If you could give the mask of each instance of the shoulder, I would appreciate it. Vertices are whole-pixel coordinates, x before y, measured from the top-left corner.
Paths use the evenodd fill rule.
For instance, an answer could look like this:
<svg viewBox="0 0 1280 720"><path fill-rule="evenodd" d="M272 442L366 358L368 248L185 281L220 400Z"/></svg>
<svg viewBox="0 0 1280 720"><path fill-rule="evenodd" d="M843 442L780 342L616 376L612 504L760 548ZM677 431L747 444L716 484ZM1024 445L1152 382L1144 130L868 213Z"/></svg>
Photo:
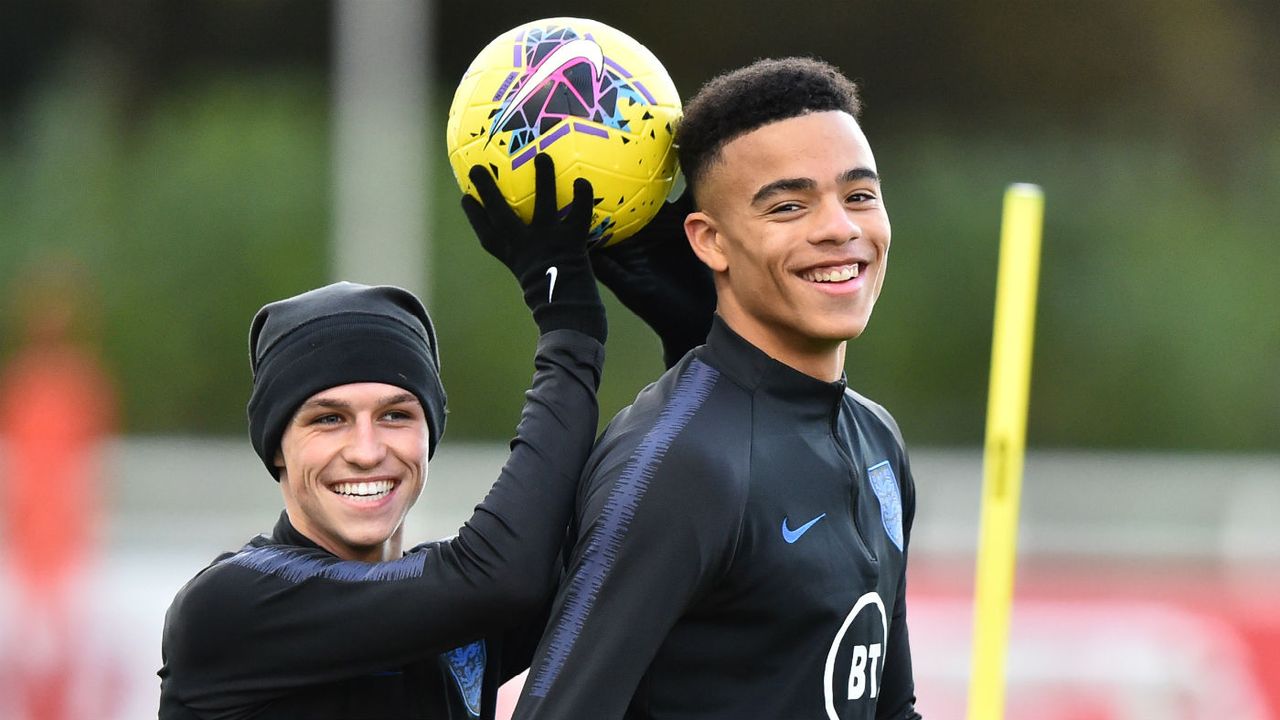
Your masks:
<svg viewBox="0 0 1280 720"><path fill-rule="evenodd" d="M846 402L852 404L860 420L870 421L872 428L891 436L901 451L905 454L905 443L899 426L893 416L884 406L857 392L850 388L846 388Z"/></svg>
<svg viewBox="0 0 1280 720"><path fill-rule="evenodd" d="M243 590L251 574L237 568L240 564L238 560L264 549L273 548L268 537L263 534L250 539L240 550L222 552L202 569L178 591L170 607L169 616L176 616L180 619L190 616L194 620L204 619L204 615L197 613L209 605L224 606L244 596Z"/></svg>
<svg viewBox="0 0 1280 720"><path fill-rule="evenodd" d="M228 565L227 561L239 554L229 552L221 555L198 573L177 592L165 615L162 636L162 649L167 665L185 668L200 657L208 655L210 649L235 641L236 630L244 625L241 621L250 611L247 592L250 576Z"/></svg>
<svg viewBox="0 0 1280 720"><path fill-rule="evenodd" d="M674 573L670 552L677 552L709 579L728 567L739 539L750 487L750 396L706 364L689 355L638 395L635 402L616 416L599 440L584 470L575 512L576 552L638 567L659 567Z"/></svg>
<svg viewBox="0 0 1280 720"><path fill-rule="evenodd" d="M342 562L320 548L304 547L274 542L264 534L253 538L237 551L221 553L178 591L166 617L166 627L189 630L219 624L238 625L237 617L255 612L265 596L271 596L273 587L296 584L311 577L330 577L338 575L344 566L365 564ZM397 563L386 563L377 566L393 569Z"/></svg>
<svg viewBox="0 0 1280 720"><path fill-rule="evenodd" d="M634 403L623 410L611 421L594 449L586 469L587 485L613 484L628 477L647 483L677 478L685 488L696 485L726 488L745 466L748 448L747 439L750 427L749 397L733 384L721 379L719 372L691 354L638 394Z"/></svg>
<svg viewBox="0 0 1280 720"><path fill-rule="evenodd" d="M907 450L900 427L889 411L878 403L850 389L846 389L846 400L852 407L859 432L866 434L869 447L878 447L883 453L880 458L866 458L874 463L870 469L872 483L882 485L888 480L894 481L904 502L914 508L914 481Z"/></svg>
<svg viewBox="0 0 1280 720"><path fill-rule="evenodd" d="M723 392L729 384L722 381L717 369L690 353L637 394L635 401L615 417L610 429L618 433L647 432L657 425L661 432L674 432L684 427L692 418L707 406L714 393Z"/></svg>

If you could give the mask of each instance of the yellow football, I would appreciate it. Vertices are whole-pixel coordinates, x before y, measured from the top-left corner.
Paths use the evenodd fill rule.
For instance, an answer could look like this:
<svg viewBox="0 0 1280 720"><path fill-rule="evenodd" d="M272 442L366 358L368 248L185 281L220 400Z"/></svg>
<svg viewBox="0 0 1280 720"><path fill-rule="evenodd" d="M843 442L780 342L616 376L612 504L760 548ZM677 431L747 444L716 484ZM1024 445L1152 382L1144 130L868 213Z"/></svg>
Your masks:
<svg viewBox="0 0 1280 720"><path fill-rule="evenodd" d="M526 223L532 218L534 195L534 155L544 151L553 157L557 173L557 205L564 209L572 199L572 179L583 176L593 184L595 203L591 233L594 244L613 244L642 228L665 202L678 170L673 135L682 110L679 95L664 67L648 49L620 31L594 20L564 17L539 20L516 27L491 41L474 59L457 87L448 115L447 144L450 163L462 192L475 195L467 174L476 163L489 166L507 200Z"/></svg>

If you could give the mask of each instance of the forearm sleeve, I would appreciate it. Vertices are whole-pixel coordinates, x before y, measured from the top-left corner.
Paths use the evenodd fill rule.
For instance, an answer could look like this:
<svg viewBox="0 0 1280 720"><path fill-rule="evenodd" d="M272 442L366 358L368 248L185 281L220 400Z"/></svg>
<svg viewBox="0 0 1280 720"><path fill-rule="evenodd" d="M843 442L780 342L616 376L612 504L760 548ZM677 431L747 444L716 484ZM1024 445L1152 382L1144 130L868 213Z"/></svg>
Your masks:
<svg viewBox="0 0 1280 720"><path fill-rule="evenodd" d="M603 361L603 347L593 339L576 331L556 330L541 336L536 363L536 372L508 458L496 483L452 542L439 547L436 559L443 571L457 574L443 579L459 586L457 598L441 589L431 591L446 597L450 610L475 619L475 630L487 631L516 624L542 609L554 590L557 564L577 487L577 483L592 447L598 422L597 390Z"/></svg>

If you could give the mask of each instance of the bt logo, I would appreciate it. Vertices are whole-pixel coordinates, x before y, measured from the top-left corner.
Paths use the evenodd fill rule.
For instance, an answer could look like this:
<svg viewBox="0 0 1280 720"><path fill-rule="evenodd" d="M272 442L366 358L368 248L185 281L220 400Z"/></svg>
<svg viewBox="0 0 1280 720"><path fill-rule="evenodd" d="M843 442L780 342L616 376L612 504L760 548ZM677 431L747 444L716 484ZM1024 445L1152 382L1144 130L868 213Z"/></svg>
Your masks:
<svg viewBox="0 0 1280 720"><path fill-rule="evenodd" d="M867 694L869 684L869 697L873 699L878 697L878 666L882 647L880 643L875 643L868 645L854 645L853 650L853 659L848 684L848 699L853 700L860 699Z"/></svg>
<svg viewBox="0 0 1280 720"><path fill-rule="evenodd" d="M875 700L879 693L879 681L884 659L884 644L887 640L888 626L885 606L878 593L872 591L859 598L836 634L829 651L825 665L824 679L825 706L829 720L839 720L840 716L836 710L837 698L841 701ZM847 633L862 614L870 615L870 622L865 620L858 626L864 639L876 639L878 629L878 642L868 642L844 644ZM835 674L837 666L844 667L849 667L847 679L842 677L837 681Z"/></svg>

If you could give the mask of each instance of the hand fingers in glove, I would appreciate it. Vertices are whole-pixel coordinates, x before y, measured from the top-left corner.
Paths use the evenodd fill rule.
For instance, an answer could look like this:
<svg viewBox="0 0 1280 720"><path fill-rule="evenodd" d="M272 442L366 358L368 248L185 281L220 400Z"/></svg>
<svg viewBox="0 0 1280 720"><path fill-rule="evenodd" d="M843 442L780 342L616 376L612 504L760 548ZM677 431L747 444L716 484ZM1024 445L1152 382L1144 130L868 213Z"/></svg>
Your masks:
<svg viewBox="0 0 1280 720"><path fill-rule="evenodd" d="M687 190L675 200L667 203L660 209L660 213L667 213L677 223L682 226L684 220L687 215L695 211L692 193Z"/></svg>
<svg viewBox="0 0 1280 720"><path fill-rule="evenodd" d="M622 281L628 273L627 265L618 261L610 251L614 247L597 249L588 255L595 277L609 287L616 281Z"/></svg>
<svg viewBox="0 0 1280 720"><path fill-rule="evenodd" d="M507 230L512 223L522 224L514 211L509 205L498 186L495 179L486 166L477 164L470 169L468 176L478 195L490 223L500 230ZM471 218L470 211L467 218Z"/></svg>
<svg viewBox="0 0 1280 720"><path fill-rule="evenodd" d="M535 173L535 204L533 224L548 225L556 222L559 214L554 163L551 157L543 152L534 157ZM582 178L576 178L573 185L573 199L564 223L567 227L577 229L585 236L594 204L593 189L589 181Z"/></svg>
<svg viewBox="0 0 1280 720"><path fill-rule="evenodd" d="M554 222L558 214L558 203L556 195L556 179L553 159L545 153L539 153L534 157L535 181L535 201L533 219L533 224L547 225Z"/></svg>
<svg viewBox="0 0 1280 720"><path fill-rule="evenodd" d="M576 178L573 185L573 200L565 222L568 227L579 229L584 245L586 240L586 234L589 228L594 206L594 199L593 188L590 182L584 178Z"/></svg>
<svg viewBox="0 0 1280 720"><path fill-rule="evenodd" d="M485 167L478 165L473 167L470 176L478 192L490 196L485 205L470 194L461 197L461 207L481 245L488 253L500 259L505 258L509 253L509 246L511 234L506 228L510 222L519 222L499 192L497 198L492 195L498 191ZM512 217L503 217L503 212Z"/></svg>
<svg viewBox="0 0 1280 720"><path fill-rule="evenodd" d="M470 195L463 195L461 199L461 206L468 221L481 244L488 249L489 238L499 235L493 228L485 208L480 201Z"/></svg>
<svg viewBox="0 0 1280 720"><path fill-rule="evenodd" d="M683 224L685 219L694 209L692 194L687 191L674 201L664 203L652 219L637 233L637 237L646 237L656 235L665 237L678 235L683 236Z"/></svg>

